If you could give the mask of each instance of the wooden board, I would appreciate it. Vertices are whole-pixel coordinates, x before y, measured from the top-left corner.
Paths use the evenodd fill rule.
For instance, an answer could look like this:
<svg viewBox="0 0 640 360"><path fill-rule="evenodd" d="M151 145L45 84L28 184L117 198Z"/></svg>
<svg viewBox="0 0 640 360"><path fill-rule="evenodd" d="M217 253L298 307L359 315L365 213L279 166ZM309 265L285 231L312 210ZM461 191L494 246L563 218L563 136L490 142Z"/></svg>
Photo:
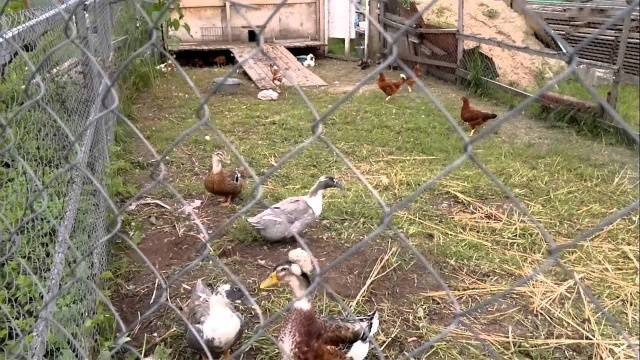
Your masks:
<svg viewBox="0 0 640 360"><path fill-rule="evenodd" d="M243 42L213 41L182 41L175 45L167 44L167 48L171 51L194 50L229 50L235 47L255 47L252 43ZM327 45L323 42L312 40L275 40L274 42L277 44L283 45L287 48L312 47L324 47Z"/></svg>
<svg viewBox="0 0 640 360"><path fill-rule="evenodd" d="M620 18L613 25L609 25L604 31L598 29L608 23L609 19L615 15L624 8L606 6L599 4L590 5L583 2L575 6L570 3L547 5L533 4L529 3L529 10L547 23L551 29L564 39L571 46L581 45L578 55L580 59L585 59L611 65L615 64L623 31L624 19ZM640 67L637 60L639 56L639 23L640 15L637 10L630 15L631 19L626 50L624 55L623 68L626 73L636 76L640 73ZM581 43L597 31L599 33L587 44ZM544 35L542 31L537 28L536 33ZM625 7L627 3L621 2Z"/></svg>
<svg viewBox="0 0 640 360"><path fill-rule="evenodd" d="M326 82L312 72L309 68L305 68L284 46L275 44L264 44L264 52L259 52L251 55L257 48L249 46L235 46L230 49L238 61L242 61L248 58L243 64L243 68L247 74L254 82L259 89L272 89L275 87L272 81L272 75L269 68L269 64L273 63L280 68L285 78L284 85L290 86L294 83L301 87L316 86L327 86Z"/></svg>

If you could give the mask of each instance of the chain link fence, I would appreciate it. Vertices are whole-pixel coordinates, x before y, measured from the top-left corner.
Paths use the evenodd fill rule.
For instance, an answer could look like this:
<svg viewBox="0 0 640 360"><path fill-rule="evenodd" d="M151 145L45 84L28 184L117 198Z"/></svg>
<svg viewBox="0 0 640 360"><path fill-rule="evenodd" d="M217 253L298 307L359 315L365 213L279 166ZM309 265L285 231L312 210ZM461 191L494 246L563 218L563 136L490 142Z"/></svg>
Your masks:
<svg viewBox="0 0 640 360"><path fill-rule="evenodd" d="M109 145L112 141L114 115L104 111L110 99L107 95L112 35L112 18L109 14L110 5L105 1L90 2L74 1L58 7L3 14L1 46L3 75L0 87L2 95L2 208L0 215L2 222L2 292L3 352L7 357L32 358L89 358L96 351L95 334L85 326L85 319L96 311L97 288L94 284L105 266L106 256L107 217L105 195L100 189L108 159ZM74 276L83 281L72 282Z"/></svg>
<svg viewBox="0 0 640 360"><path fill-rule="evenodd" d="M325 133L327 122L369 82L394 62L413 79L412 67L398 58L396 42L438 1L431 1L393 32L385 32L375 17L365 13L372 27L380 31L391 51L389 56L345 94L340 96L321 112L285 70L283 74L312 115L309 137L292 147L261 174L252 168L241 152L217 126L210 112L212 94L202 93L185 70L160 45L160 19L171 12L172 1L160 2L154 13L143 1L73 0L53 8L14 13L0 12L0 65L3 71L0 86L0 127L3 133L0 148L0 259L1 305L0 348L4 357L26 359L74 359L144 357L145 349L130 344L130 338L144 322L159 321L158 314L170 312L176 329L192 329L183 312L183 305L172 299L171 292L183 285L190 272L206 262L249 296L257 323L234 349L233 358L252 358L246 350L266 349L254 358L275 358L276 339L269 335L272 325L285 315L292 302L269 315L261 308L260 301L241 276L211 250L229 230L256 206L261 206L265 184L296 156L314 144L321 144L352 172L352 176L369 192L382 214L375 228L317 271L308 293L322 286L336 301L345 315L354 316L351 309L325 280L330 271L368 251L370 244L384 232L415 259L422 277L429 277L443 291L454 316L432 336L413 339L414 345L398 358L424 358L443 341L447 342L458 329L467 328L483 356L501 358L488 339L468 325L490 307L512 295L544 273L552 271L560 278L573 281L598 314L598 319L614 331L621 344L609 354L613 358L638 358L638 329L621 325L620 314L603 305L577 271L563 261L563 256L622 219L637 216L638 198L620 209L612 209L606 217L571 240L560 243L529 210L526 203L484 164L474 148L565 78L576 74L577 51L599 35L597 31L573 48L557 36L555 40L564 47L562 58L568 67L532 95L470 137L443 104L425 85L425 79L416 78L416 89L439 110L465 145L457 158L398 202L388 203L356 166ZM471 305L463 307L434 262L393 221L395 217L465 164L473 164L509 201L513 207L547 244L547 257L524 276L503 289ZM170 154L201 129L210 129L247 170L254 183L252 197L240 209L211 228L172 182ZM199 100L195 124L180 132L165 149L155 149L122 109L128 101L117 85L131 75L128 71L140 61L161 57L168 59ZM197 256L161 273L126 232L127 210L159 189L175 200L174 209L185 209L194 234L204 242ZM109 251L115 238L144 260L142 265L152 276L145 285L153 289L152 300L134 319L125 319L114 305L103 276L110 263ZM128 129L142 144L140 151L150 154L153 178L129 198L116 200L109 191L110 176L108 170L117 123ZM638 134L597 92L576 76L608 116L638 144ZM287 2L280 2L264 23L256 24L241 11L248 5L231 1L229 5L259 34ZM231 68L224 77L232 77L242 65L254 56L267 56L258 48ZM387 359L385 344L374 341L369 357ZM623 19L638 8L637 0L620 11L609 23ZM308 242L301 236L296 236L297 245L309 250ZM515 51L532 51L544 57L546 52L510 47ZM110 280L120 287L125 280Z"/></svg>

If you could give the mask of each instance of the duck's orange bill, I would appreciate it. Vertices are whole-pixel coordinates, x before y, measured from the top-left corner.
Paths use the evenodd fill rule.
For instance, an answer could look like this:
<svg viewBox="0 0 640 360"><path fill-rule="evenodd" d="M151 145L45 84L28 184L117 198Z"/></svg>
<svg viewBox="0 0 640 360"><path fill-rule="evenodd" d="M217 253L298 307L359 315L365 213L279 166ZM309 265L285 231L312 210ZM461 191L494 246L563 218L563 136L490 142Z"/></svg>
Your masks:
<svg viewBox="0 0 640 360"><path fill-rule="evenodd" d="M278 284L280 282L279 281L275 272L272 272L269 276L268 278L261 282L260 287L260 289L266 289L274 286Z"/></svg>

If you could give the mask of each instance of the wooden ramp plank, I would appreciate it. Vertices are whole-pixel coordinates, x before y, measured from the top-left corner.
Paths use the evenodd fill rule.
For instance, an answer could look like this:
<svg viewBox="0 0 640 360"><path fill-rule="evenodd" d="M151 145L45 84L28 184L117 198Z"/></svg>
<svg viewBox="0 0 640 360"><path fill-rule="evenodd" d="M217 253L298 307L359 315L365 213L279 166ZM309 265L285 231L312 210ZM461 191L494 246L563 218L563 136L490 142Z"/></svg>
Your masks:
<svg viewBox="0 0 640 360"><path fill-rule="evenodd" d="M243 69L254 82L258 88L262 90L265 89L273 88L273 84L271 80L271 76L269 71L264 69L260 64L259 58L263 56L262 54L258 53L243 63ZM242 61L250 56L255 49L255 47L243 46L234 46L231 50L238 61Z"/></svg>
<svg viewBox="0 0 640 360"><path fill-rule="evenodd" d="M265 50L275 61L279 61L277 65L283 64L284 68L289 71L292 75L290 78L295 81L300 86L325 86L328 84L310 70L302 65L293 54L291 54L283 45L267 44L265 46Z"/></svg>
<svg viewBox="0 0 640 360"><path fill-rule="evenodd" d="M291 86L289 80L297 84L302 87L307 86L325 86L328 84L307 68L304 67L284 46L275 44L264 44L264 51L266 54L259 52L249 59L250 54L257 48L249 46L235 46L230 49L239 62L248 59L243 65L243 68L259 89L272 89L275 87L271 79L271 73L269 68L269 64L273 63L281 69L285 78L284 85Z"/></svg>

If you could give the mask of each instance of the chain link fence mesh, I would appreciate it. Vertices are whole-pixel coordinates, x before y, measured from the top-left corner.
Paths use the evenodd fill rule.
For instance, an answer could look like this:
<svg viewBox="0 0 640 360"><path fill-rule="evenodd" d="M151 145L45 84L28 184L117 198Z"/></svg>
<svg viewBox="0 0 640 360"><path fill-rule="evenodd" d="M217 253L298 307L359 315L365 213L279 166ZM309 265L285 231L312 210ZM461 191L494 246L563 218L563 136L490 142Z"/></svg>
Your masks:
<svg viewBox="0 0 640 360"><path fill-rule="evenodd" d="M458 330L465 327L486 357L500 358L491 341L469 326L473 318L548 271L573 281L599 314L598 319L616 332L614 336L622 340L616 351L605 351L613 358L638 358L638 329L621 325L619 315L603 305L577 272L562 261L562 254L582 244L625 217L637 216L638 199L611 214L570 241L559 243L511 189L492 172L475 153L473 148L505 123L514 119L524 108L563 79L575 73L577 62L576 52L592 40L596 33L572 47L556 36L556 41L564 46L567 69L546 83L538 92L488 124L471 138L419 78L416 87L445 117L465 145L458 158L396 203L389 203L325 133L324 126L365 84L394 62L413 78L411 66L398 59L395 43L436 1L430 2L394 33L384 33L378 19L365 15L391 48L391 54L345 95L320 111L285 70L285 75L312 115L310 136L273 161L271 167L260 175L251 167L237 147L217 128L209 110L212 95L202 93L185 71L161 46L160 18L171 12L172 1L161 1L154 11L143 1L71 0L57 7L0 14L0 58L2 69L0 100L2 140L0 146L0 268L2 324L0 328L0 347L5 357L26 359L119 358L131 355L142 357L145 351L129 343L130 337L146 320L158 321L159 314L170 314L176 328L190 328L181 305L171 299L170 292L180 287L188 272L209 261L219 274L240 286L250 298L258 321L232 355L239 359L246 350L264 349L264 358L275 357L276 340L269 334L272 326L292 304L286 300L275 314L266 315L242 278L210 250L232 225L261 203L266 182L299 154L315 144L322 145L351 171L354 178L370 193L382 214L377 227L319 270L308 292L321 287L334 297L345 314L352 315L351 308L325 280L327 273L366 250L375 238L386 233L420 265L421 276L430 276L444 293L454 314L450 322L428 338L416 338L418 343L400 357L422 358ZM393 218L466 163L473 164L511 203L525 221L532 225L547 244L548 254L540 265L506 288L470 306L461 305L436 267L402 230L393 225ZM199 255L168 272L159 272L123 227L127 209L154 191L161 191L176 200L176 209L191 205L172 182L167 167L172 152L202 128L210 128L248 171L255 184L252 197L241 209L211 229L196 211L187 210L194 234L204 241ZM156 149L138 130L123 108L128 103L117 85L129 78L131 68L143 61L154 67L161 56L169 60L199 100L195 124L182 132L164 149ZM109 250L115 238L144 260L144 267L152 276L146 284L154 289L151 303L134 319L124 319L112 303L111 292L104 287L103 276L110 263ZM142 144L140 151L150 154L154 179L124 201L117 201L110 196L108 171L117 123L135 134ZM605 111L638 144L638 134L578 75L578 79ZM228 3L258 35L287 3L279 2L265 22L256 24L244 13L245 4L233 2ZM231 77L249 58L266 55L258 47L246 58L234 65L224 78ZM370 356L384 359L386 344L373 342ZM638 0L621 9L612 23L638 9ZM297 235L298 246L309 249L306 239Z"/></svg>

